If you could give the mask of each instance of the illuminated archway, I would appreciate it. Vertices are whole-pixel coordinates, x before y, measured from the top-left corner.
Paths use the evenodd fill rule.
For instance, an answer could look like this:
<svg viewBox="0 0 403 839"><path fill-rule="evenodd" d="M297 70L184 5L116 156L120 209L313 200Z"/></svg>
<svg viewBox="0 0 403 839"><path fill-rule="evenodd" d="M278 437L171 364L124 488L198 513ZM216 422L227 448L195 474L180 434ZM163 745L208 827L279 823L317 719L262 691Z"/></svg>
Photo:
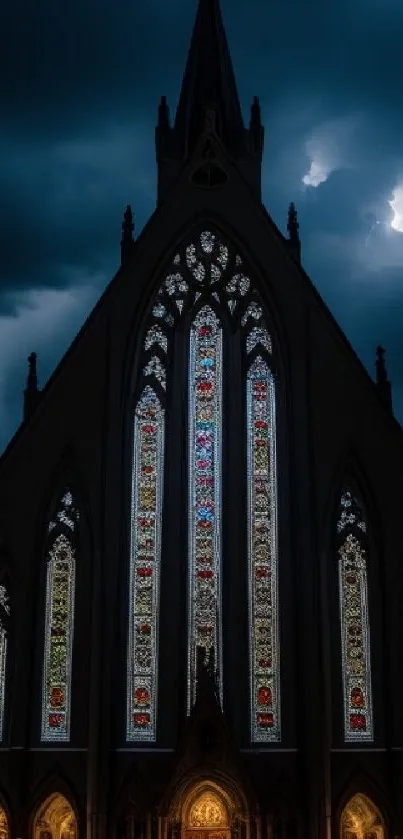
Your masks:
<svg viewBox="0 0 403 839"><path fill-rule="evenodd" d="M214 783L209 781L198 784L186 798L183 808L182 821L186 839L229 839L232 812L234 808L229 796Z"/></svg>
<svg viewBox="0 0 403 839"><path fill-rule="evenodd" d="M383 820L379 811L371 801L364 794L356 794L348 803L345 807L342 814L341 819L340 839L384 839L385 833Z"/></svg>
<svg viewBox="0 0 403 839"><path fill-rule="evenodd" d="M0 839L9 839L9 835L8 818L3 806L0 803Z"/></svg>
<svg viewBox="0 0 403 839"><path fill-rule="evenodd" d="M61 793L55 793L43 802L38 809L34 823L33 839L78 839L78 833L76 817L72 807L66 798Z"/></svg>

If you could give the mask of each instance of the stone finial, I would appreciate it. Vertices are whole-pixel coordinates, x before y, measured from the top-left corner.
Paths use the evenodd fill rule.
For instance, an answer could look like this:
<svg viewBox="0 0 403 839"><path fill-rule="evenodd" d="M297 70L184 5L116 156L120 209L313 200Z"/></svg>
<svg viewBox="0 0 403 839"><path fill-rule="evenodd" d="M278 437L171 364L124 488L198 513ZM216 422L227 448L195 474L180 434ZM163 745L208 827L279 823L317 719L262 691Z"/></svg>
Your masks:
<svg viewBox="0 0 403 839"><path fill-rule="evenodd" d="M161 98L158 110L158 128L170 128L169 108L167 104L166 96L161 96Z"/></svg>
<svg viewBox="0 0 403 839"><path fill-rule="evenodd" d="M388 378L385 357L385 349L379 345L376 350L376 384L380 395L385 404L392 410L392 395L391 384Z"/></svg>
<svg viewBox="0 0 403 839"><path fill-rule="evenodd" d="M132 210L130 205L127 205L124 215L124 219L122 225L121 250L121 266L125 263L130 256L133 250L134 242L133 234L134 230L134 223Z"/></svg>
<svg viewBox="0 0 403 839"><path fill-rule="evenodd" d="M299 225L296 207L292 201L289 206L288 215L287 230L289 234L289 248L294 257L295 257L299 263L301 259L301 244L299 236Z"/></svg>
<svg viewBox="0 0 403 839"><path fill-rule="evenodd" d="M40 395L40 392L38 388L37 369L37 354L33 351L28 358L28 369L27 384L24 393L24 420L27 420L31 415L35 409L38 403Z"/></svg>

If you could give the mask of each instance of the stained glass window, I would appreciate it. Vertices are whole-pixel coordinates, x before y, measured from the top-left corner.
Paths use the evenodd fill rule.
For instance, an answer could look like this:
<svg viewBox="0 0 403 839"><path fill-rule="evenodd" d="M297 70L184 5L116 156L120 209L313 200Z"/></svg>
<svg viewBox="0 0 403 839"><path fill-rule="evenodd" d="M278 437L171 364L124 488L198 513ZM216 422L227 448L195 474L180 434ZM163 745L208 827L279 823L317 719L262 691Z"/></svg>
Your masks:
<svg viewBox="0 0 403 839"><path fill-rule="evenodd" d="M274 379L266 361L259 355L252 364L247 375L247 438L249 597L251 729L252 742L276 741L280 739L280 700L279 639L277 597L277 541L275 411L275 390Z"/></svg>
<svg viewBox="0 0 403 839"><path fill-rule="evenodd" d="M49 531L52 536L52 541L47 558L45 633L42 708L41 735L43 741L69 741L70 735L72 655L74 627L75 573L75 550L73 538L79 516L71 491L67 490L62 497L54 519L49 525Z"/></svg>
<svg viewBox="0 0 403 839"><path fill-rule="evenodd" d="M2 740L4 735L4 720L6 692L6 677L7 655L8 633L8 626L10 610L9 600L6 587L0 584L0 740Z"/></svg>
<svg viewBox="0 0 403 839"><path fill-rule="evenodd" d="M217 317L208 305L199 311L192 324L190 338L189 381L189 624L188 663L188 705L189 711L195 700L197 647L205 648L208 659L213 649L221 689L221 532L220 509L221 482L222 363L222 331ZM205 248L212 248L212 240L205 238Z"/></svg>
<svg viewBox="0 0 403 839"><path fill-rule="evenodd" d="M162 500L164 455L164 439L165 421L164 410L154 390L148 386L144 390L135 410L132 492L129 612L127 715L127 741L145 740L152 741L156 739L156 721L158 658L158 630L159 588L161 548Z"/></svg>
<svg viewBox="0 0 403 839"><path fill-rule="evenodd" d="M337 525L338 545L338 555L342 664L342 672L344 699L344 735L346 741L359 740L372 741L373 735L370 642L370 632L368 604L367 557L366 524L360 505L349 489L345 489L342 494Z"/></svg>

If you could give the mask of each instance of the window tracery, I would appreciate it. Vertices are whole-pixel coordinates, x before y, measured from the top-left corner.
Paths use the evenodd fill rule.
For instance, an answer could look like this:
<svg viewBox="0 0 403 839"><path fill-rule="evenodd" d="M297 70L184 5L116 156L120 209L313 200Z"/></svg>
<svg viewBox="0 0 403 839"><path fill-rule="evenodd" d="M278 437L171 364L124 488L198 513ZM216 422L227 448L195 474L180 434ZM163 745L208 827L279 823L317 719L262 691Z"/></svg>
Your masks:
<svg viewBox="0 0 403 839"><path fill-rule="evenodd" d="M221 478L223 349L222 327L216 311L222 311L244 338L249 368L244 383L248 404L245 428L249 453L249 575L253 604L250 611L249 628L254 651L251 661L251 695L252 739L261 742L280 739L279 646L277 604L275 415L274 379L269 364L273 344L264 322L262 306L241 258L212 230L204 230L176 251L163 275L150 312L144 345L146 356L141 376L153 376L152 392L160 405L159 432L162 441L165 421L163 406L167 387L166 364L170 356L173 328L190 313L191 325L188 349L189 425L189 452L188 491L189 505L188 565L189 611L188 676L188 710L194 702L196 685L196 646L211 652L218 668L221 694ZM134 643L129 659L128 739L155 739L156 677L155 684L158 628L154 626L149 633L150 641L146 682L139 684L138 707L133 704ZM268 423L266 431L251 424L252 413L256 422ZM131 570L136 563L132 529ZM158 470L162 482L163 457L161 453ZM191 311L197 303L201 308L192 320ZM133 713L143 722L133 728ZM133 473L133 499L137 479ZM152 561L159 569L160 556ZM146 572L152 577L154 566Z"/></svg>
<svg viewBox="0 0 403 839"><path fill-rule="evenodd" d="M280 692L279 653L277 554L277 522L276 449L275 440L276 426L274 378L264 357L258 355L250 366L247 377L247 448L248 516L249 596L250 671L251 732L254 743L280 740ZM268 333L260 343L271 346Z"/></svg>
<svg viewBox="0 0 403 839"><path fill-rule="evenodd" d="M48 530L51 535L51 542L47 557L45 627L41 735L43 741L68 741L70 737L72 654L74 630L75 573L75 554L74 539L79 518L79 513L71 491L67 489L60 500L54 519L49 523Z"/></svg>
<svg viewBox="0 0 403 839"><path fill-rule="evenodd" d="M349 489L344 489L341 496L337 525L340 615L341 633L342 672L344 700L344 735L346 741L373 739L372 691L371 678L370 631L368 599L366 522L357 500Z"/></svg>

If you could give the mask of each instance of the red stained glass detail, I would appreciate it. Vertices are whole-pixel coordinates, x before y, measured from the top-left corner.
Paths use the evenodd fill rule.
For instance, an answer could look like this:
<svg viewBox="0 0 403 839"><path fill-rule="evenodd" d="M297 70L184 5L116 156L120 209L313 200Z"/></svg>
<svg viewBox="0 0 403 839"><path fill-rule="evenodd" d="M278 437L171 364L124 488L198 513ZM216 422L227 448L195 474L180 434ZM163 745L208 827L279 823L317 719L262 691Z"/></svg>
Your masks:
<svg viewBox="0 0 403 839"><path fill-rule="evenodd" d="M136 726L144 728L150 725L150 714L146 713L135 713L133 716L133 721Z"/></svg>
<svg viewBox="0 0 403 839"><path fill-rule="evenodd" d="M274 717L272 713L258 713L256 718L258 726L262 728L270 728L274 726Z"/></svg>
<svg viewBox="0 0 403 839"><path fill-rule="evenodd" d="M197 469L206 469L211 467L211 462L205 459L201 459L197 461L196 464Z"/></svg>
<svg viewBox="0 0 403 839"><path fill-rule="evenodd" d="M138 629L141 634L145 634L147 635L151 634L151 625L147 623L143 623L145 624L140 625Z"/></svg>
<svg viewBox="0 0 403 839"><path fill-rule="evenodd" d="M363 708L365 703L364 702L364 697L361 688L356 687L351 690L351 705L356 708Z"/></svg>
<svg viewBox="0 0 403 839"><path fill-rule="evenodd" d="M148 424L143 426L143 431L148 434L151 434L156 432L156 426L150 425Z"/></svg>
<svg viewBox="0 0 403 839"><path fill-rule="evenodd" d="M53 687L51 691L50 700L50 705L53 707L59 707L63 706L64 702L64 690L60 687Z"/></svg>
<svg viewBox="0 0 403 839"><path fill-rule="evenodd" d="M256 420L254 424L257 429L266 429L268 428L268 424L266 421L260 420Z"/></svg>
<svg viewBox="0 0 403 839"><path fill-rule="evenodd" d="M211 530L213 526L213 523L208 521L203 521L203 520L197 522L197 527L202 529L206 531Z"/></svg>
<svg viewBox="0 0 403 839"><path fill-rule="evenodd" d="M350 714L350 726L351 730L356 731L366 731L366 718L364 714L357 713L353 714Z"/></svg>
<svg viewBox="0 0 403 839"><path fill-rule="evenodd" d="M357 578L356 575L352 574L347 574L345 579L347 583L354 584L357 582Z"/></svg>
<svg viewBox="0 0 403 839"><path fill-rule="evenodd" d="M272 659L270 658L263 658L258 661L258 666L261 668L271 668L272 666Z"/></svg>
<svg viewBox="0 0 403 839"><path fill-rule="evenodd" d="M137 705L148 705L150 701L150 694L146 687L139 687L135 689L134 698Z"/></svg>
<svg viewBox="0 0 403 839"><path fill-rule="evenodd" d="M153 523L153 521L151 519L141 518L138 522L141 527L150 527Z"/></svg>
<svg viewBox="0 0 403 839"><path fill-rule="evenodd" d="M258 439L255 440L255 445L259 447L267 445L266 444L266 440Z"/></svg>
<svg viewBox="0 0 403 839"><path fill-rule="evenodd" d="M59 713L50 713L48 716L48 723L50 728L59 728L64 721L64 715L63 715Z"/></svg>
<svg viewBox="0 0 403 839"><path fill-rule="evenodd" d="M143 466L141 471L142 471L143 474L152 474L154 470L154 467L152 466Z"/></svg>
<svg viewBox="0 0 403 839"><path fill-rule="evenodd" d="M272 705L272 692L270 688L265 686L261 686L258 690L258 701L260 705L271 707Z"/></svg>
<svg viewBox="0 0 403 839"><path fill-rule="evenodd" d="M212 579L214 575L214 571L207 569L202 569L197 572L197 574L198 578L203 579Z"/></svg>
<svg viewBox="0 0 403 839"><path fill-rule="evenodd" d="M259 566L255 568L255 576L257 579L261 579L266 578L269 576L269 570L265 567L264 567Z"/></svg>
<svg viewBox="0 0 403 839"><path fill-rule="evenodd" d="M151 577L153 573L153 569L146 567L141 567L137 569L137 575L143 578Z"/></svg>
<svg viewBox="0 0 403 839"><path fill-rule="evenodd" d="M211 634L212 630L213 632L213 628L212 626L204 625L200 625L198 628L199 632L204 635Z"/></svg>
<svg viewBox="0 0 403 839"><path fill-rule="evenodd" d="M197 384L197 390L200 392L210 392L212 389L212 382L203 381Z"/></svg>
<svg viewBox="0 0 403 839"><path fill-rule="evenodd" d="M202 326L204 327L199 327L198 331L198 335L201 337L205 337L211 334L211 327L207 326Z"/></svg>

